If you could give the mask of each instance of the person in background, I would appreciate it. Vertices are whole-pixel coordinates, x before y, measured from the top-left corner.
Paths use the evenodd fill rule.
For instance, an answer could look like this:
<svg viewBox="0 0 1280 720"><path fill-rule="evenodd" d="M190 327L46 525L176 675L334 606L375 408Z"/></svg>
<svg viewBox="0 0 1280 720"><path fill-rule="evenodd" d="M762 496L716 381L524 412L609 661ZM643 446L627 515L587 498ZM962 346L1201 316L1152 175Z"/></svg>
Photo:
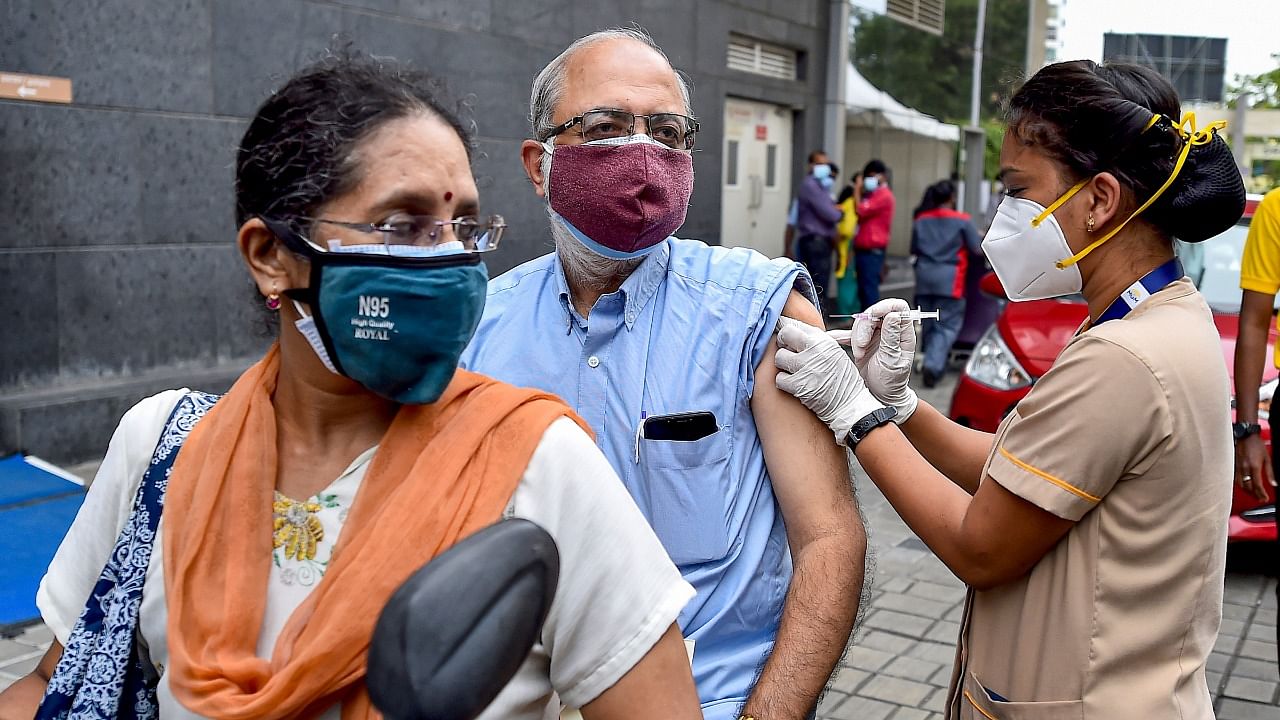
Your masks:
<svg viewBox="0 0 1280 720"><path fill-rule="evenodd" d="M854 199L858 225L853 241L859 300L862 307L867 308L879 301L882 275L895 207L895 199L889 184L887 167L881 160L873 159L866 164L863 171L854 184Z"/></svg>
<svg viewBox="0 0 1280 720"><path fill-rule="evenodd" d="M835 273L837 290L836 313L840 315L852 315L862 310L858 299L857 276L853 261L852 239L856 231L858 219L854 199L854 186L849 182L843 188L837 200L837 206L843 214L836 227L836 240L837 262Z"/></svg>
<svg viewBox="0 0 1280 720"><path fill-rule="evenodd" d="M799 198L797 194L789 205L787 219L787 225L784 235L784 256L793 259L798 259L795 243L795 230L798 219ZM824 150L814 150L809 153L805 177L812 175L816 164L826 164L828 160Z"/></svg>
<svg viewBox="0 0 1280 720"><path fill-rule="evenodd" d="M1276 296L1280 289L1280 187L1265 195L1252 218L1242 259L1241 278L1242 298L1234 365L1234 378L1236 405L1236 421L1234 425L1236 481L1260 500L1277 500L1274 456L1268 457L1258 421L1259 393ZM1280 344L1272 361L1280 367ZM1272 452L1280 447L1273 429ZM1280 538L1277 539L1276 556L1280 561ZM1277 647L1280 647L1280 627L1277 628ZM1276 593L1280 600L1280 585Z"/></svg>
<svg viewBox="0 0 1280 720"><path fill-rule="evenodd" d="M835 181L834 167L819 150L810 155L822 160L812 165L811 171L802 181L796 198L797 214L795 229L795 258L808 269L820 298L825 298L830 287L832 265L831 261L835 243L835 226L842 216L830 193Z"/></svg>
<svg viewBox="0 0 1280 720"><path fill-rule="evenodd" d="M939 311L939 319L923 322L923 348L924 352L923 383L931 389L945 373L950 351L964 322L965 302L964 294L966 274L971 256L980 257L982 239L973 226L968 214L957 211L955 186L950 180L942 180L927 188L920 204L915 210L912 231L911 252L915 259L915 300L917 307Z"/></svg>
<svg viewBox="0 0 1280 720"><path fill-rule="evenodd" d="M545 203L556 250L491 280L482 321L463 358L464 367L561 396L596 430L596 439L696 594L679 619L685 637L694 642L693 667L705 719L799 720L810 714L849 640L859 602L866 547L845 456L814 415L773 383L774 332L781 316L822 327L811 282L802 265L742 248L716 247L672 235L684 222L694 181L692 156L697 130L688 87L647 32L633 27L599 31L574 42L539 72L532 85L529 114L531 136L520 148L532 191ZM636 714L663 717L638 703Z"/></svg>

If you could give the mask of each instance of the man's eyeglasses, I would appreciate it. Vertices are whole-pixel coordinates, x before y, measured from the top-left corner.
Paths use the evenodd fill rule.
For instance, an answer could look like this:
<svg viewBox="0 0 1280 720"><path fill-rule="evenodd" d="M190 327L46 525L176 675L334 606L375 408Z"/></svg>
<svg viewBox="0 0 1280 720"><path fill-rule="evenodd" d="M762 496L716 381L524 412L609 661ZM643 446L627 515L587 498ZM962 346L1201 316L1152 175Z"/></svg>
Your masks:
<svg viewBox="0 0 1280 720"><path fill-rule="evenodd" d="M611 139L634 135L637 118L645 120L648 135L658 142L674 149L692 150L695 144L698 122L692 118L681 114L663 113L640 115L617 109L600 109L590 111L574 117L551 130L543 140L557 136L577 126L580 134L587 141Z"/></svg>
<svg viewBox="0 0 1280 720"><path fill-rule="evenodd" d="M423 251L428 251L449 241L444 230L447 226L453 229L453 239L461 243L463 249L469 252L487 252L497 248L507 227L505 220L500 215L458 217L450 220L442 220L426 215L397 214L385 221L376 223L360 223L321 218L294 218L298 221L329 224L377 236L387 255L413 255ZM306 240L305 236L292 231L295 237ZM275 233L277 223L273 222L268 224Z"/></svg>

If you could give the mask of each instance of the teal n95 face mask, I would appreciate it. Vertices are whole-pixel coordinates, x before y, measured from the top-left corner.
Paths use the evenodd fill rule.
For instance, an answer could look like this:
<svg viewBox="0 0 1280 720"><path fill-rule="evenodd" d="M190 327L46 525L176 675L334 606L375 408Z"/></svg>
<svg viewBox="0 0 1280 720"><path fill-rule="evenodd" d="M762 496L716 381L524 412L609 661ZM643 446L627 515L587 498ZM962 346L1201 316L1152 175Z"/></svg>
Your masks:
<svg viewBox="0 0 1280 720"><path fill-rule="evenodd" d="M309 287L284 291L302 316L295 325L328 369L355 381L379 396L403 404L428 404L438 400L454 376L461 355L477 328L485 303L488 275L478 253L444 250L398 254L352 252L352 245L339 252L323 252L308 243L305 251L311 262ZM310 308L310 314L303 313L302 302Z"/></svg>

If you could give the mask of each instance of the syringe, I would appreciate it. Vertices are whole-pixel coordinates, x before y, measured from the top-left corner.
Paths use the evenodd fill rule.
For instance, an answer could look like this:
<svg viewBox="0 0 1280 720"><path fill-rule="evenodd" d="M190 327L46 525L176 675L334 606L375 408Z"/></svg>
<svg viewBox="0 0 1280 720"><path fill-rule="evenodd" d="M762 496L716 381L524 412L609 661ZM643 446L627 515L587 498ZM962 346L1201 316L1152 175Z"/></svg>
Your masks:
<svg viewBox="0 0 1280 720"><path fill-rule="evenodd" d="M911 321L916 322L925 319L939 320L939 310L927 311L918 308L914 310L909 310L904 313ZM877 321L879 320L868 313L856 313L858 314L832 315L829 317L836 318L867 319Z"/></svg>
<svg viewBox="0 0 1280 720"><path fill-rule="evenodd" d="M939 311L925 311L918 308L914 310L909 310L904 313L912 322L928 319L939 320ZM851 344L852 330L830 330L827 334L841 344ZM834 315L830 317L838 317L858 319L866 319L878 322L879 319L874 317L867 313L860 313L851 315Z"/></svg>

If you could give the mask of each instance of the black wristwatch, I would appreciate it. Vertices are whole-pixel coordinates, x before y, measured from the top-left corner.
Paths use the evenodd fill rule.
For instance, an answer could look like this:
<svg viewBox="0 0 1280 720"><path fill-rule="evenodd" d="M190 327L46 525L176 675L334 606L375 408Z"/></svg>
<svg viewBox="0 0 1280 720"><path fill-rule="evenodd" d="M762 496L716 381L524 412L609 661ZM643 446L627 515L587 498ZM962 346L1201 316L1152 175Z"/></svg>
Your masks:
<svg viewBox="0 0 1280 720"><path fill-rule="evenodd" d="M897 415L896 409L892 407L883 407L871 413L855 423L846 436L845 445L851 451L874 430L892 421Z"/></svg>
<svg viewBox="0 0 1280 720"><path fill-rule="evenodd" d="M1237 422L1232 424L1232 430L1235 441L1238 442L1252 436L1260 433L1262 427L1257 423L1249 423Z"/></svg>

